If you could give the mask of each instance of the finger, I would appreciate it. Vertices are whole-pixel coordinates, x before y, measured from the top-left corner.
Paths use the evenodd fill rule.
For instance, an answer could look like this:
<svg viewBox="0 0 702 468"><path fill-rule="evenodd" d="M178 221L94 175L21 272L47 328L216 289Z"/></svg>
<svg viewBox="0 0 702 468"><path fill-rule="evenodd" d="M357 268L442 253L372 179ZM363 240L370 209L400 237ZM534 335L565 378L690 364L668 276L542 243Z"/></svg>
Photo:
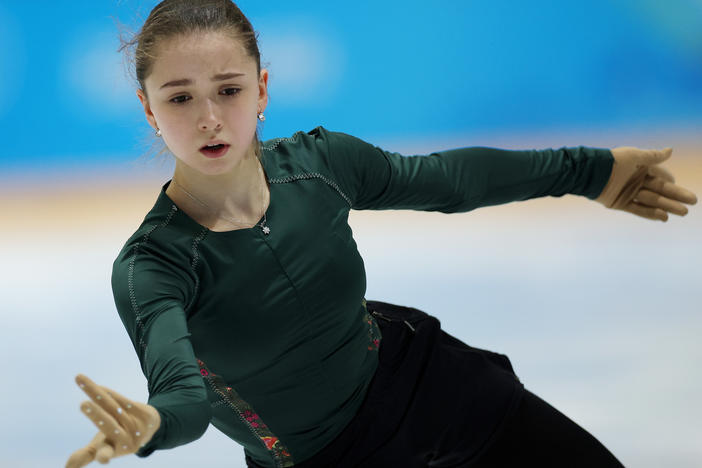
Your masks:
<svg viewBox="0 0 702 468"><path fill-rule="evenodd" d="M113 441L117 445L131 445L131 438L121 426L117 422L113 417L100 406L91 401L86 401L81 404L81 409L85 414L105 436L106 439Z"/></svg>
<svg viewBox="0 0 702 468"><path fill-rule="evenodd" d="M124 396L112 389L102 386L99 387L115 400L120 407L125 409L128 413L135 414L141 414L141 408L135 406L133 401Z"/></svg>
<svg viewBox="0 0 702 468"><path fill-rule="evenodd" d="M94 448L84 447L74 452L70 457L65 466L65 468L80 468L88 464L94 460L96 452Z"/></svg>
<svg viewBox="0 0 702 468"><path fill-rule="evenodd" d="M124 410L128 420L131 425L122 425L129 431L131 435L139 439L143 436L142 432L140 431L136 420L147 421L151 420L151 415L143 409L143 405L135 404L136 403L112 389L103 386L101 388L107 392L117 403ZM154 423L148 422L148 428L152 428Z"/></svg>
<svg viewBox="0 0 702 468"><path fill-rule="evenodd" d="M660 220L665 222L668 218L667 214L662 209L646 206L633 201L628 204L621 209L623 210L642 217L654 220Z"/></svg>
<svg viewBox="0 0 702 468"><path fill-rule="evenodd" d="M74 452L69 458L64 468L80 468L88 464L93 461L95 456L95 452L88 449L84 447Z"/></svg>
<svg viewBox="0 0 702 468"><path fill-rule="evenodd" d="M641 189L634 199L639 203L656 208L660 208L668 212L671 212L678 215L683 216L687 214L688 210L685 206L678 202L665 197L658 193L645 189Z"/></svg>
<svg viewBox="0 0 702 468"><path fill-rule="evenodd" d="M665 168L659 165L653 165L649 167L648 172L651 176L655 177L659 177L669 182L675 182L675 179L672 173Z"/></svg>
<svg viewBox="0 0 702 468"><path fill-rule="evenodd" d="M98 449L96 453L95 459L99 462L103 464L108 463L111 458L113 458L115 451L113 446L109 443L106 440Z"/></svg>
<svg viewBox="0 0 702 468"><path fill-rule="evenodd" d="M145 444L155 431L154 427L157 427L160 423L160 417L157 413L156 420L153 413L153 408L149 408L148 406L129 399L117 392L106 387L103 387L125 410L127 414L131 415L136 419L134 428L129 428L136 444L141 445ZM139 428L139 422L145 422L146 427Z"/></svg>
<svg viewBox="0 0 702 468"><path fill-rule="evenodd" d="M80 374L76 377L76 381L86 394L94 400L99 405L107 411L117 422L117 424L123 427L130 432L134 432L135 424L131 417L125 413L122 407L108 392L106 387L98 385L86 376Z"/></svg>
<svg viewBox="0 0 702 468"><path fill-rule="evenodd" d="M680 201L685 203L694 205L697 201L697 196L692 192L670 182L663 181L659 178L653 178L647 177L642 187L649 189L662 195L672 200Z"/></svg>
<svg viewBox="0 0 702 468"><path fill-rule="evenodd" d="M103 432L98 431L98 432L88 445L74 452L69 458L64 468L80 468L88 464L94 460L97 452L97 448L105 439Z"/></svg>

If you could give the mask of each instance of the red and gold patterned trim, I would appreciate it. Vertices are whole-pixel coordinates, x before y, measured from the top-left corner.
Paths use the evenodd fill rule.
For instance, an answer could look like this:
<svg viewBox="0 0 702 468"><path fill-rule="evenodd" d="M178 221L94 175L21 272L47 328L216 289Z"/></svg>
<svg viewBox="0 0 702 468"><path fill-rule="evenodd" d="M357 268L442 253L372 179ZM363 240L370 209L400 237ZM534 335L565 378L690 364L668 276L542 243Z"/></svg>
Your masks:
<svg viewBox="0 0 702 468"><path fill-rule="evenodd" d="M380 333L379 328L376 321L368 311L366 305L366 300L364 297L361 302L363 307L365 311L363 318L369 327L368 332L368 345L367 349L370 351L379 349L380 341Z"/></svg>
<svg viewBox="0 0 702 468"><path fill-rule="evenodd" d="M201 375L208 380L213 390L218 394L234 408L239 415L241 419L249 428L261 441L266 448L270 452L278 467L290 467L294 465L290 452L262 420L249 403L242 399L241 397L233 388L226 385L220 376L211 372L203 361L197 359Z"/></svg>

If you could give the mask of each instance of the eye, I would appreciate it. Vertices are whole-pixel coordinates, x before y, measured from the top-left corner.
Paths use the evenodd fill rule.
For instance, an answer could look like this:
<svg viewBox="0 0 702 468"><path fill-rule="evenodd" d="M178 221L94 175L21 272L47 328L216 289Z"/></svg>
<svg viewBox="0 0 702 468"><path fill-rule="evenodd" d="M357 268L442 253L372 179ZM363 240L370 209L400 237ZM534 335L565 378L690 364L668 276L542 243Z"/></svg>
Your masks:
<svg viewBox="0 0 702 468"><path fill-rule="evenodd" d="M188 98L188 96L184 95L180 95L182 96L178 96L169 100L169 102L176 104L183 104L187 99L182 100L178 100L178 99L183 98Z"/></svg>
<svg viewBox="0 0 702 468"><path fill-rule="evenodd" d="M240 90L239 88L225 88L227 89L222 90L226 92L225 95L232 96L238 94Z"/></svg>
<svg viewBox="0 0 702 468"><path fill-rule="evenodd" d="M185 95L177 96L168 101L174 104L183 104L189 100L190 100L189 96ZM224 96L236 96L242 90L239 88L225 88L223 91L225 92Z"/></svg>

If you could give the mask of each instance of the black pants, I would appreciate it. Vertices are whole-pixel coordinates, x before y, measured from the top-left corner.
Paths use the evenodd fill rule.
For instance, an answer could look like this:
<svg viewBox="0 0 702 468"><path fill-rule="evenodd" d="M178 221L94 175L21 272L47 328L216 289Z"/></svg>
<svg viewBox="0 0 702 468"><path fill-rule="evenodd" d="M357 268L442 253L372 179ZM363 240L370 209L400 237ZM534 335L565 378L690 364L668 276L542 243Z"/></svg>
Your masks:
<svg viewBox="0 0 702 468"><path fill-rule="evenodd" d="M622 467L608 450L586 431L525 388L516 376L507 356L470 346L442 330L438 319L418 309L377 301L367 301L367 308L377 320L382 336L379 352L379 365L358 413L332 442L311 458L294 464L302 468L425 468L469 468L537 466L542 467ZM260 467L247 456L247 465L252 468Z"/></svg>
<svg viewBox="0 0 702 468"><path fill-rule="evenodd" d="M516 412L484 453L473 463L465 466L472 468L507 467L519 467L523 466L584 468L597 467L607 468L623 466L608 449L589 433L542 399L526 389Z"/></svg>

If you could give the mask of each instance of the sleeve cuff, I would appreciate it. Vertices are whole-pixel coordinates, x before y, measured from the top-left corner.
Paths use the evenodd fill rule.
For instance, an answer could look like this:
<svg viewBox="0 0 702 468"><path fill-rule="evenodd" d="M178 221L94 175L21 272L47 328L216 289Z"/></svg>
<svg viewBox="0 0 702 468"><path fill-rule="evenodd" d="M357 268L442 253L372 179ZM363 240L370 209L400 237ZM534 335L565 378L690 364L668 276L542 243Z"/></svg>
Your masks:
<svg viewBox="0 0 702 468"><path fill-rule="evenodd" d="M609 179L613 170L614 158L610 150L606 149L593 148L594 155L591 179L585 191L580 194L590 199L594 200L601 194Z"/></svg>
<svg viewBox="0 0 702 468"><path fill-rule="evenodd" d="M146 444L141 447L135 452L136 456L143 458L148 456L155 451L160 444L161 444L165 434L166 434L166 419L164 416L164 414L158 407L154 406L159 413L161 419L161 423L159 427L150 440Z"/></svg>
<svg viewBox="0 0 702 468"><path fill-rule="evenodd" d="M161 420L161 424L150 440L134 453L139 457L147 457L156 450L173 448L193 441L201 437L206 431L209 425L211 417L211 407L208 400L204 400L177 405L160 406L151 399L152 403L148 403L158 410Z"/></svg>

